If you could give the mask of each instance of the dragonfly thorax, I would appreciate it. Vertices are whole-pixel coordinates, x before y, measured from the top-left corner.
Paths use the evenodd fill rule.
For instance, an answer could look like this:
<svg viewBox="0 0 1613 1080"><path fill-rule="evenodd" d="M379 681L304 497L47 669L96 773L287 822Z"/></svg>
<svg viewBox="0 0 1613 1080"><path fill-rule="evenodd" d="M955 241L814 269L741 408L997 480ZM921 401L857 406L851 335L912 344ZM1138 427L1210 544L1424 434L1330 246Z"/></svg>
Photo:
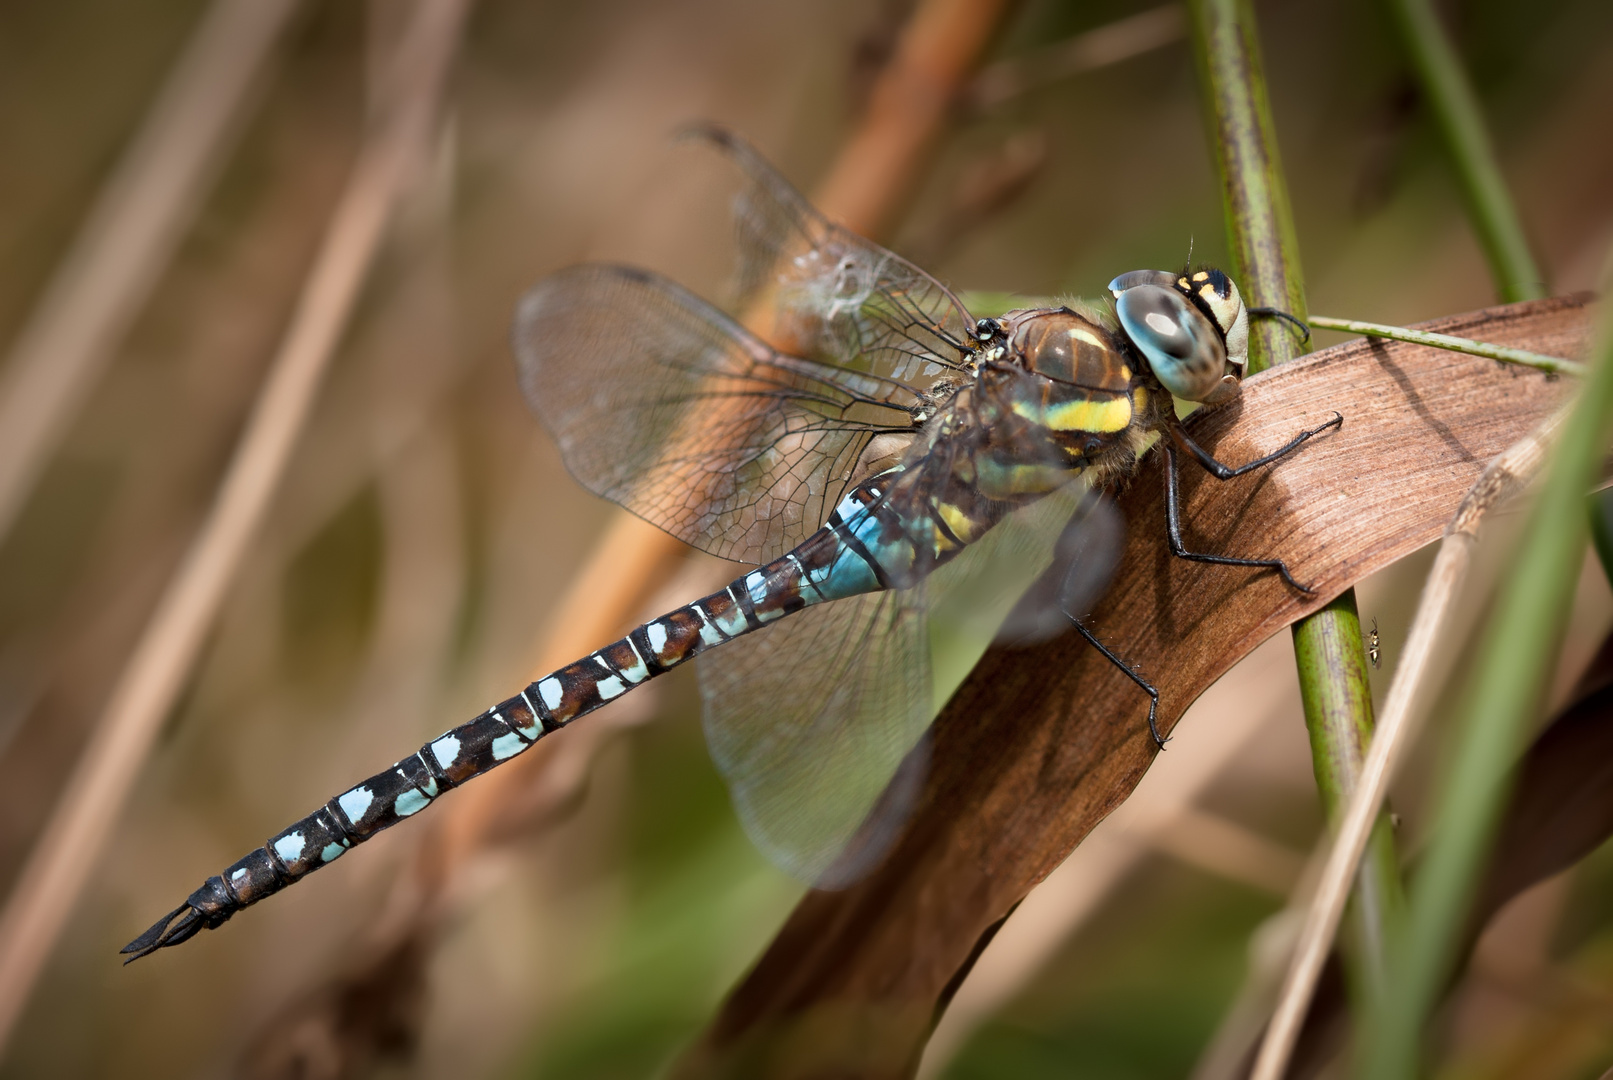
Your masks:
<svg viewBox="0 0 1613 1080"><path fill-rule="evenodd" d="M1132 374L1117 340L1110 331L1095 321L1069 309L1062 307L1011 312L1004 319L1013 358L1027 370L1056 382L1091 389L1122 391L1131 386Z"/></svg>
<svg viewBox="0 0 1613 1080"><path fill-rule="evenodd" d="M1080 470L1127 472L1145 432L1156 421L1157 401L1169 401L1124 338L1093 316L1062 307L1011 311L1000 319L1003 332L1000 358L981 361L973 387L950 409L972 434L958 444L971 464L968 482L992 499L1014 501L1056 488Z"/></svg>

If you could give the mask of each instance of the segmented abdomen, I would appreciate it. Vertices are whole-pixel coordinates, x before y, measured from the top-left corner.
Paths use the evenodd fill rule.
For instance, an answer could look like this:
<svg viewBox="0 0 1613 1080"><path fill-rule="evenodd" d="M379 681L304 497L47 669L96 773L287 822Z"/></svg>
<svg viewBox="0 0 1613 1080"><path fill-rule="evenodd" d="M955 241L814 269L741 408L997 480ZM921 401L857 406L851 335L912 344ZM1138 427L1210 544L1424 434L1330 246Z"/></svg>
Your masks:
<svg viewBox="0 0 1613 1080"><path fill-rule="evenodd" d="M914 553L928 540L911 540L884 499L889 473L858 486L848 494L824 527L786 555L739 578L724 589L643 624L623 638L528 685L524 691L426 743L417 752L337 796L203 884L182 905L123 950L134 958L189 938L200 929L217 927L239 910L274 893L332 861L376 833L418 813L445 792L513 758L543 737L700 653L811 604L913 583Z"/></svg>

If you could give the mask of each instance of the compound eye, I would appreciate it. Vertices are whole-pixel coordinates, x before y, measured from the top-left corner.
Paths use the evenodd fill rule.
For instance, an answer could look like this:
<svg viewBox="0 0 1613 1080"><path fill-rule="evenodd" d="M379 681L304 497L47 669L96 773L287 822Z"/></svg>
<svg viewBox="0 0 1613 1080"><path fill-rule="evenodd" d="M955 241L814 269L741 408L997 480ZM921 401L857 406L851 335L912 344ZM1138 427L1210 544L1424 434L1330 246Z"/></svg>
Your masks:
<svg viewBox="0 0 1613 1080"><path fill-rule="evenodd" d="M1172 288L1177 276L1166 271L1148 270L1138 270L1123 274L1113 279L1108 285L1108 289L1115 298L1119 298L1123 292L1144 285L1152 285Z"/></svg>
<svg viewBox="0 0 1613 1080"><path fill-rule="evenodd" d="M1144 283L1125 290L1116 301L1117 314L1126 333L1148 361L1157 378L1166 389L1179 398L1204 402L1214 395L1218 400L1226 394L1221 382L1226 373L1226 351L1220 333L1194 305L1173 288Z"/></svg>

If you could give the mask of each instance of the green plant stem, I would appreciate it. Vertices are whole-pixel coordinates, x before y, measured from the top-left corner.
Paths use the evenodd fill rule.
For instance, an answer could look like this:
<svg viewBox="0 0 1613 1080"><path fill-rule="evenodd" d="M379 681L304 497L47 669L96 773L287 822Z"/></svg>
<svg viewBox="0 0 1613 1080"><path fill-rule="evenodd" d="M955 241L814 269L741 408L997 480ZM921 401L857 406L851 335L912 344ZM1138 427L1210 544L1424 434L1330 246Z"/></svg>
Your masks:
<svg viewBox="0 0 1613 1080"><path fill-rule="evenodd" d="M1302 695L1317 784L1332 824L1337 825L1359 776L1372 735L1373 711L1365 650L1353 590L1335 599L1319 612L1294 627L1294 643L1299 671L1326 672L1328 679L1314 679ZM1351 927L1360 960L1351 973L1357 995L1364 1002L1376 998L1385 988L1387 946L1393 923L1403 915L1404 901L1392 832L1387 815L1378 816L1359 871Z"/></svg>
<svg viewBox="0 0 1613 1080"><path fill-rule="evenodd" d="M1545 280L1532 256L1519 217L1497 162L1476 96L1453 45L1444 32L1428 0L1384 0L1391 20L1416 74L1420 88L1448 152L1502 300L1509 303L1548 295Z"/></svg>
<svg viewBox="0 0 1613 1080"><path fill-rule="evenodd" d="M1246 0L1194 0L1189 4L1194 48L1223 195L1233 275L1247 304L1277 308L1303 321L1307 311L1296 236L1276 144L1252 13ZM1252 374L1304 352L1288 324L1276 318L1252 321L1248 372Z"/></svg>
<svg viewBox="0 0 1613 1080"><path fill-rule="evenodd" d="M1532 367L1549 373L1582 376L1586 373L1583 365L1570 360L1448 335L1367 322L1310 315L1308 323L1315 328L1379 337L1456 351L1509 363Z"/></svg>
<svg viewBox="0 0 1613 1080"><path fill-rule="evenodd" d="M1298 248L1267 97L1252 12L1247 0L1190 0L1193 42L1224 199L1233 275L1249 305L1277 307L1303 321L1307 310ZM1330 819L1340 815L1360 776L1364 748L1373 726L1372 704L1354 592L1350 589L1322 610L1298 622L1293 629L1299 678L1320 792ZM1346 952L1352 985L1368 992L1379 985L1388 918L1401 908L1397 855L1386 815L1375 828L1352 904L1355 948ZM1284 320L1259 318L1251 327L1250 372L1293 358L1303 349Z"/></svg>
<svg viewBox="0 0 1613 1080"><path fill-rule="evenodd" d="M1396 948L1391 985L1367 1025L1367 1046L1358 1061L1358 1075L1379 1080L1406 1080L1419 1074L1421 1036L1430 1013L1452 973L1472 897L1512 781L1513 767L1541 702L1560 642L1586 540L1584 494L1595 482L1613 427L1613 308L1603 308L1586 383L1550 471L1513 574L1506 581L1478 652L1474 678L1465 699L1452 759L1435 804L1431 844L1409 902L1408 920Z"/></svg>

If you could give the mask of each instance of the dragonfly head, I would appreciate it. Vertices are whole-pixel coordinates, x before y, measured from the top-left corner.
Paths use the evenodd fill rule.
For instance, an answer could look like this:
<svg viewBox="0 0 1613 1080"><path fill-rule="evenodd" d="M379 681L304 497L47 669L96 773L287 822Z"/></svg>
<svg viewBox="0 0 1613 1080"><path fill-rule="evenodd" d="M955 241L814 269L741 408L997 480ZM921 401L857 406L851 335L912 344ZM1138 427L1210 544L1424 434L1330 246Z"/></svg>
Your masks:
<svg viewBox="0 0 1613 1080"><path fill-rule="evenodd" d="M1190 275L1148 270L1135 271L1116 277L1108 286L1116 301L1116 311L1125 334L1144 356L1161 384L1176 397L1212 405L1237 394L1247 359L1249 327L1247 311L1235 284L1221 270L1203 269Z"/></svg>

